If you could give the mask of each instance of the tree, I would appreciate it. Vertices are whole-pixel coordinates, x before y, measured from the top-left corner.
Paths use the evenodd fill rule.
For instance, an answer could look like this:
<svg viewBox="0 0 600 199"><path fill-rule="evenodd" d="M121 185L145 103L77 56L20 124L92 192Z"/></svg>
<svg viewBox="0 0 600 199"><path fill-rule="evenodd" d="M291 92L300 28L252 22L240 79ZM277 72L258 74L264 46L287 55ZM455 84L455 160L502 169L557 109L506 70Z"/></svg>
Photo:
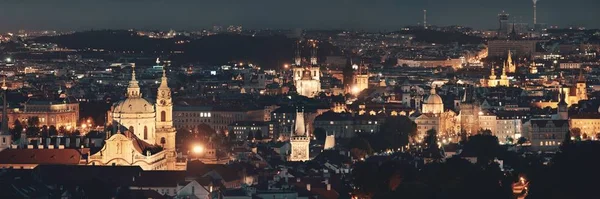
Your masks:
<svg viewBox="0 0 600 199"><path fill-rule="evenodd" d="M314 130L314 134L317 140L322 141L324 141L326 138L326 130L322 128L315 128Z"/></svg>
<svg viewBox="0 0 600 199"><path fill-rule="evenodd" d="M24 128L21 123L17 118L14 122L14 126L12 130L12 133L13 137L17 137L16 138L20 137L20 135L23 131Z"/></svg>
<svg viewBox="0 0 600 199"><path fill-rule="evenodd" d="M398 116L394 117L388 117L384 123L380 127L380 131L374 135L377 142L377 150L381 151L392 148L395 149L402 147L408 144L409 139L415 137L417 133L417 125L411 120L405 116Z"/></svg>
<svg viewBox="0 0 600 199"><path fill-rule="evenodd" d="M263 134L261 130L257 130L255 133L255 136L254 136L256 140L262 140L263 138Z"/></svg>
<svg viewBox="0 0 600 199"><path fill-rule="evenodd" d="M30 127L35 127L39 126L40 122L39 117L35 116L31 117L29 117L27 121L27 126Z"/></svg>
<svg viewBox="0 0 600 199"><path fill-rule="evenodd" d="M572 135L568 137L575 137L575 139L581 138L582 134L581 129L579 128L572 128L570 132L570 135Z"/></svg>
<svg viewBox="0 0 600 199"><path fill-rule="evenodd" d="M472 155L476 157L478 162L487 163L497 157L500 150L501 149L499 143L498 138L495 136L480 134L469 137L469 141L465 145L462 153L468 155Z"/></svg>
<svg viewBox="0 0 600 199"><path fill-rule="evenodd" d="M519 145L521 145L527 142L527 138L523 137L519 137L521 138L518 138L517 143Z"/></svg>
<svg viewBox="0 0 600 199"><path fill-rule="evenodd" d="M443 150L441 150L438 144L437 137L437 132L435 129L431 129L426 132L426 137L425 135L424 142L427 144L426 151L429 157L436 159L440 159L444 157Z"/></svg>
<svg viewBox="0 0 600 199"><path fill-rule="evenodd" d="M511 144L513 144L514 140L512 137L508 136L506 136L506 141Z"/></svg>
<svg viewBox="0 0 600 199"><path fill-rule="evenodd" d="M44 137L49 137L48 127L47 125L43 125L41 129L41 136Z"/></svg>
<svg viewBox="0 0 600 199"><path fill-rule="evenodd" d="M54 136L58 135L58 133L57 128L53 125L51 125L48 129L48 133L50 136Z"/></svg>
<svg viewBox="0 0 600 199"><path fill-rule="evenodd" d="M66 128L64 126L60 126L58 129L58 133L61 135L65 135L67 132Z"/></svg>
<svg viewBox="0 0 600 199"><path fill-rule="evenodd" d="M251 131L247 133L249 134L248 135L247 139L248 141L252 141L254 139L254 135L252 131Z"/></svg>
<svg viewBox="0 0 600 199"><path fill-rule="evenodd" d="M40 131L39 127L31 126L30 126L26 128L26 135L29 137L36 137L40 136Z"/></svg>
<svg viewBox="0 0 600 199"><path fill-rule="evenodd" d="M491 135L493 134L491 130L489 129L481 129L479 132L479 134L492 136Z"/></svg>
<svg viewBox="0 0 600 199"><path fill-rule="evenodd" d="M560 147L561 151L565 150L570 145L574 142L571 139L572 133L571 131L567 131L564 136L563 140Z"/></svg>
<svg viewBox="0 0 600 199"><path fill-rule="evenodd" d="M369 155L373 153L373 149L372 149L370 144L366 139L359 137L355 137L351 139L351 140L348 147L351 149L351 154L352 152L353 157L358 159L363 158L367 155Z"/></svg>

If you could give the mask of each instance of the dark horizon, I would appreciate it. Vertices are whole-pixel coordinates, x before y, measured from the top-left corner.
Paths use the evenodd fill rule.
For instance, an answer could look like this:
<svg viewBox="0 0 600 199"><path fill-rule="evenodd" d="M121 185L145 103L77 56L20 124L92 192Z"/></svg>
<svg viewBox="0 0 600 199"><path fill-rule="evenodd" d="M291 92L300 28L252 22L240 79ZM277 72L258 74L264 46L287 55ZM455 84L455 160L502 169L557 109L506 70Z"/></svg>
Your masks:
<svg viewBox="0 0 600 199"><path fill-rule="evenodd" d="M58 31L101 29L158 29L195 30L208 29L215 25L241 25L246 29L261 29L265 28L284 29L302 28L307 29L349 29L374 31L381 30L397 30L404 26L421 24L423 20L423 9L427 9L427 23L436 26L461 25L481 29L495 29L498 24L496 15L504 10L511 15L511 21L533 24L532 0L511 0L487 2L471 0L446 1L442 0L407 1L389 0L362 1L354 0L335 0L323 2L316 0L307 0L300 2L265 0L258 2L232 0L220 1L177 0L170 1L158 0L103 0L99 1L85 0L58 0L52 1L32 0L25 2L14 0L5 0L0 3L0 32L22 30L60 30ZM600 13L596 12L596 8L600 7L600 2L592 0L574 0L570 1L552 0L540 0L537 4L538 22L561 27L584 26L591 29L600 27L600 21L594 20L600 17Z"/></svg>

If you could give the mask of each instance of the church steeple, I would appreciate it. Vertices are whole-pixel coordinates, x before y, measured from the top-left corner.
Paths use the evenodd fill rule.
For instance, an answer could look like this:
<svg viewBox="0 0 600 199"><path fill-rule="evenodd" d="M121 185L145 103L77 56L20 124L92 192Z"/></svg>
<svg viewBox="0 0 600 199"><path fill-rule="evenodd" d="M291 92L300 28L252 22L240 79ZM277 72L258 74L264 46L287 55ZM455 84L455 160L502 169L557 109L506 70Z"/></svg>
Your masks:
<svg viewBox="0 0 600 199"><path fill-rule="evenodd" d="M491 69L489 79L493 80L496 79L495 70L494 66L492 66Z"/></svg>
<svg viewBox="0 0 600 199"><path fill-rule="evenodd" d="M560 100L558 104L558 109L557 111L558 119L567 120L568 118L568 105L566 102L566 93L561 88L559 96Z"/></svg>
<svg viewBox="0 0 600 199"><path fill-rule="evenodd" d="M12 135L9 131L8 122L7 109L8 109L6 92L8 87L6 85L6 77L4 77L2 81L2 93L3 103L2 118L2 122L0 130L0 138L1 136L0 145L0 150L2 150L11 146L12 142Z"/></svg>
<svg viewBox="0 0 600 199"><path fill-rule="evenodd" d="M316 41L313 41L312 46L311 52L311 56L310 61L311 59L311 65L316 65L318 64L317 57L317 48Z"/></svg>
<svg viewBox="0 0 600 199"><path fill-rule="evenodd" d="M580 69L580 72L577 78L577 83L586 83L586 80L584 75L583 74L583 69Z"/></svg>
<svg viewBox="0 0 600 199"><path fill-rule="evenodd" d="M172 121L172 102L171 91L168 85L168 79L166 75L166 69L167 68L163 67L163 72L160 85L157 91L156 109L157 117L156 116L157 122L157 128L170 128L173 126Z"/></svg>
<svg viewBox="0 0 600 199"><path fill-rule="evenodd" d="M300 46L300 41L299 39L296 43L295 55L295 59L294 61L296 66L300 66L301 65L302 57L301 59Z"/></svg>
<svg viewBox="0 0 600 199"><path fill-rule="evenodd" d="M136 81L135 64L132 64L132 76L127 89L127 93L126 97L129 98L141 98L141 94L139 85L137 79Z"/></svg>

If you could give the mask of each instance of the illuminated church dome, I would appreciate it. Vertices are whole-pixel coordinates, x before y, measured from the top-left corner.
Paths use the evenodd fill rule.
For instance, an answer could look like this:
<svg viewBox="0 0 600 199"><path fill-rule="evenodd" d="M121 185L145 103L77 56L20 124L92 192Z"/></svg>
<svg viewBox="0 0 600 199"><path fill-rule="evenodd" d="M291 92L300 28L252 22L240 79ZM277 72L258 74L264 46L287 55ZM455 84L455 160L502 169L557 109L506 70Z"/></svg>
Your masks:
<svg viewBox="0 0 600 199"><path fill-rule="evenodd" d="M117 113L124 114L131 113L135 114L142 113L154 113L154 106L146 100L142 98L127 98L127 99L120 101L116 103L113 109L113 113Z"/></svg>
<svg viewBox="0 0 600 199"><path fill-rule="evenodd" d="M435 88L432 88L430 94L427 98L425 102L425 103L430 104L443 104L442 98L435 92Z"/></svg>
<svg viewBox="0 0 600 199"><path fill-rule="evenodd" d="M127 89L126 99L125 99L114 104L112 111L112 118L118 125L118 129L127 130L148 143L155 143L156 135L155 137L156 121L156 117L155 106L142 97L142 96L138 82L135 77L135 68L132 68L132 78L129 82Z"/></svg>
<svg viewBox="0 0 600 199"><path fill-rule="evenodd" d="M423 104L422 111L422 113L426 113L441 114L444 110L442 98L438 95L436 94L435 87L432 87L429 95Z"/></svg>

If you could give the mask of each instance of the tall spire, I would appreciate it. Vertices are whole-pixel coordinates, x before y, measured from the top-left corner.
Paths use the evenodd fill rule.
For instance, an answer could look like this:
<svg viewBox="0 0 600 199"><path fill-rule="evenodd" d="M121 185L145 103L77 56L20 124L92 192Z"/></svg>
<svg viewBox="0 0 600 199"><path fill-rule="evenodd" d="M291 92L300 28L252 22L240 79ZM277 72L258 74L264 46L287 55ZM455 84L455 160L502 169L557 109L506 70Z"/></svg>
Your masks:
<svg viewBox="0 0 600 199"><path fill-rule="evenodd" d="M586 81L585 76L583 74L583 69L580 69L580 72L578 76L577 81L579 83L585 83Z"/></svg>
<svg viewBox="0 0 600 199"><path fill-rule="evenodd" d="M166 75L166 68L163 67L161 81L161 85L160 83L159 89L162 88L164 88L169 89L168 84L168 79Z"/></svg>
<svg viewBox="0 0 600 199"><path fill-rule="evenodd" d="M314 41L312 42L311 57L311 65L315 65L319 64L317 62L317 48L316 41Z"/></svg>
<svg viewBox="0 0 600 199"><path fill-rule="evenodd" d="M127 98L140 98L141 96L140 88L137 79L136 81L135 64L132 64L132 77L129 83L127 90Z"/></svg>
<svg viewBox="0 0 600 199"><path fill-rule="evenodd" d="M7 102L7 97L6 92L8 88L6 85L6 77L3 77L2 83L2 87L3 96L2 94L3 101L2 120L2 125L0 129L0 134L11 134L9 133L8 120L7 111L8 107Z"/></svg>
<svg viewBox="0 0 600 199"><path fill-rule="evenodd" d="M507 65L511 65L513 63L512 58L512 54L510 50L508 50Z"/></svg>
<svg viewBox="0 0 600 199"><path fill-rule="evenodd" d="M295 64L296 66L300 66L301 64L301 60L300 45L300 41L299 39L296 43L295 56Z"/></svg>
<svg viewBox="0 0 600 199"><path fill-rule="evenodd" d="M494 66L492 65L490 73L489 79L496 79L495 70Z"/></svg>
<svg viewBox="0 0 600 199"><path fill-rule="evenodd" d="M566 94L562 88L561 87L559 94L559 101L558 105L560 106L561 105L567 105L566 101L565 97L566 99Z"/></svg>
<svg viewBox="0 0 600 199"><path fill-rule="evenodd" d="M293 136L304 136L306 135L306 131L304 119L304 111L299 108L297 111L295 121L295 127Z"/></svg>
<svg viewBox="0 0 600 199"><path fill-rule="evenodd" d="M431 95L435 95L436 93L436 89L435 91L436 88L433 84L431 87L430 93Z"/></svg>
<svg viewBox="0 0 600 199"><path fill-rule="evenodd" d="M503 69L502 70L501 79L505 79L507 77L506 72L506 68L508 67L505 66L501 68Z"/></svg>

